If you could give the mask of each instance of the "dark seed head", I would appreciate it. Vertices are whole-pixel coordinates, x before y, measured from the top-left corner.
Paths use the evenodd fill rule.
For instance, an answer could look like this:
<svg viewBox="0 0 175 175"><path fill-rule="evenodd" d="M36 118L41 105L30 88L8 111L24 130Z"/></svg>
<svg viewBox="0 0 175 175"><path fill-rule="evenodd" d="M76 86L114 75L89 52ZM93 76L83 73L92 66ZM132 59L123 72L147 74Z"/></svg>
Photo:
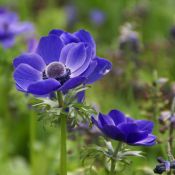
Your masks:
<svg viewBox="0 0 175 175"><path fill-rule="evenodd" d="M53 78L60 82L62 84L64 84L68 79L69 81L71 73L70 69L65 67L64 64L63 64L59 62L53 62L49 64L43 72L43 78L44 80L49 78Z"/></svg>
<svg viewBox="0 0 175 175"><path fill-rule="evenodd" d="M65 72L66 74L66 69L64 65L65 64L63 64L59 62L53 62L51 63L47 66L47 67L45 71L47 77L50 78L56 78L54 79L59 78L63 76L64 76Z"/></svg>

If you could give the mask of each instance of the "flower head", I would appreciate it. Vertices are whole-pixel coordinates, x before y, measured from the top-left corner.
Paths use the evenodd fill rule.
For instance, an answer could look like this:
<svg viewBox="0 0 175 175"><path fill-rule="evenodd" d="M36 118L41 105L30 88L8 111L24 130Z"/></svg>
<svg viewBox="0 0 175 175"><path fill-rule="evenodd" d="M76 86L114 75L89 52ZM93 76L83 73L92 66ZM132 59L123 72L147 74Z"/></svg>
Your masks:
<svg viewBox="0 0 175 175"><path fill-rule="evenodd" d="M90 19L93 25L94 24L98 26L102 26L100 25L104 24L105 20L106 20L106 16L104 12L100 10L96 9L92 9L94 10L90 11Z"/></svg>
<svg viewBox="0 0 175 175"><path fill-rule="evenodd" d="M25 22L20 22L18 17L16 13L5 10L7 9L1 8L0 9L0 42L4 48L7 48L12 47L15 41L15 37L20 34L29 31L33 31L33 25L31 23Z"/></svg>
<svg viewBox="0 0 175 175"><path fill-rule="evenodd" d="M135 120L131 118L127 117L121 112L117 110L112 110L106 115L100 113L98 117L98 120L95 120L93 116L92 118L92 122L107 136L115 140L118 140L126 143L130 145L136 146L140 145L147 146L151 146L155 144L156 137L150 133L152 133L153 126L153 122L145 120Z"/></svg>
<svg viewBox="0 0 175 175"><path fill-rule="evenodd" d="M129 49L130 50L136 53L138 53L140 49L140 42L139 38L138 33L133 30L133 26L129 23L126 23L125 25L121 27L121 34L119 38L119 46L121 50Z"/></svg>
<svg viewBox="0 0 175 175"><path fill-rule="evenodd" d="M61 30L52 30L49 35L41 38L37 47L36 52L32 53L25 53L14 59L14 64L15 70L14 74L14 78L16 82L17 89L24 92L29 93L36 95L46 95L54 91L61 91L65 93L70 89L72 89L82 84L90 84L100 79L104 75L109 72L112 66L110 62L105 59L96 56L96 49L95 42L91 35L85 30L80 30L72 34L65 32Z"/></svg>

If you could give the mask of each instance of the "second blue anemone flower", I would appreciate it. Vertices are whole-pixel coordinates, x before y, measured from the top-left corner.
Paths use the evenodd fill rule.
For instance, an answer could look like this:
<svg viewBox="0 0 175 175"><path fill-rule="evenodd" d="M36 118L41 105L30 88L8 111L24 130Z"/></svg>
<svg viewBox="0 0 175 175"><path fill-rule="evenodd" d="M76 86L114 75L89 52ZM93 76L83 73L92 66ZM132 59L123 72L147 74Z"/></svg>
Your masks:
<svg viewBox="0 0 175 175"><path fill-rule="evenodd" d="M41 38L38 45L37 50L33 53L25 53L14 59L14 65L15 69L14 74L14 78L16 82L17 89L21 91L35 95L46 95L54 91L59 91L66 92L70 89L74 88L82 84L90 84L98 80L104 75L109 72L112 66L110 62L105 59L96 56L96 49L95 42L93 38L90 33L84 30L80 30L72 34L65 32L61 30L52 30L49 35Z"/></svg>
<svg viewBox="0 0 175 175"><path fill-rule="evenodd" d="M127 143L127 144L135 146L141 145L144 146L151 146L155 144L156 136L152 135L153 126L154 126L153 122L145 120L135 120L131 118L127 117L121 112L117 110L112 110L106 115L100 113L98 117L98 120L95 120L93 116L92 119L92 121L104 134L112 139Z"/></svg>
<svg viewBox="0 0 175 175"><path fill-rule="evenodd" d="M15 39L17 35L23 34L27 32L32 33L34 30L34 26L29 22L21 22L19 19L18 15L15 13L7 10L7 9L0 7L0 44L5 48L9 48L13 46L15 42Z"/></svg>

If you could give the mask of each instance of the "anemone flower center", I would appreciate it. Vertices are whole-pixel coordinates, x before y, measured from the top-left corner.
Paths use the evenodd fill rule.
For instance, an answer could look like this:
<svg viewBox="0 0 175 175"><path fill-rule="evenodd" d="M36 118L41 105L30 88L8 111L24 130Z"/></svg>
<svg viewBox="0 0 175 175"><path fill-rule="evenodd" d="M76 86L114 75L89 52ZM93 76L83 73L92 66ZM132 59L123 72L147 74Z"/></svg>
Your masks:
<svg viewBox="0 0 175 175"><path fill-rule="evenodd" d="M69 68L65 68L67 67L62 63L58 62L53 62L48 65L47 66L43 73L43 79L53 78L57 80L62 84L67 81L70 77L71 72Z"/></svg>
<svg viewBox="0 0 175 175"><path fill-rule="evenodd" d="M61 77L66 73L66 69L64 65L65 64L63 64L59 62L53 62L49 64L46 68L46 76L50 78L57 78Z"/></svg>

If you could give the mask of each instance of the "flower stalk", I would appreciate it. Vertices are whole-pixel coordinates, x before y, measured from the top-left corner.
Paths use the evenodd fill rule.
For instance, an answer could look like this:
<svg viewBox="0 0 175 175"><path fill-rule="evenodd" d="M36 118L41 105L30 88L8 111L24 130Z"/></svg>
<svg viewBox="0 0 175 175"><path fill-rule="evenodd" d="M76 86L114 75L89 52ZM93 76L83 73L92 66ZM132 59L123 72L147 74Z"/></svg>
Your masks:
<svg viewBox="0 0 175 175"><path fill-rule="evenodd" d="M169 140L168 145L168 149L167 153L168 151L168 156L170 160L170 161L174 161L173 152L173 142L174 128L174 121L173 123L171 119L174 115L175 109L175 98L174 96L171 108L171 116L170 120L169 133ZM171 175L172 173L171 168L170 171L166 174Z"/></svg>
<svg viewBox="0 0 175 175"><path fill-rule="evenodd" d="M172 153L173 147L173 138L174 124L171 120L170 118L170 123L169 134L169 138L170 150ZM175 109L175 98L174 96L171 108L171 119L174 115Z"/></svg>
<svg viewBox="0 0 175 175"><path fill-rule="evenodd" d="M110 175L114 175L115 173L116 159L117 156L119 151L122 146L122 142L119 142L114 152L114 154L112 158L111 159L111 164Z"/></svg>
<svg viewBox="0 0 175 175"><path fill-rule="evenodd" d="M63 175L67 175L67 140L66 142L67 136L67 116L63 114L61 114L61 122L60 137L60 174ZM57 95L58 103L60 108L64 107L64 102L62 94L59 90L57 93Z"/></svg>

